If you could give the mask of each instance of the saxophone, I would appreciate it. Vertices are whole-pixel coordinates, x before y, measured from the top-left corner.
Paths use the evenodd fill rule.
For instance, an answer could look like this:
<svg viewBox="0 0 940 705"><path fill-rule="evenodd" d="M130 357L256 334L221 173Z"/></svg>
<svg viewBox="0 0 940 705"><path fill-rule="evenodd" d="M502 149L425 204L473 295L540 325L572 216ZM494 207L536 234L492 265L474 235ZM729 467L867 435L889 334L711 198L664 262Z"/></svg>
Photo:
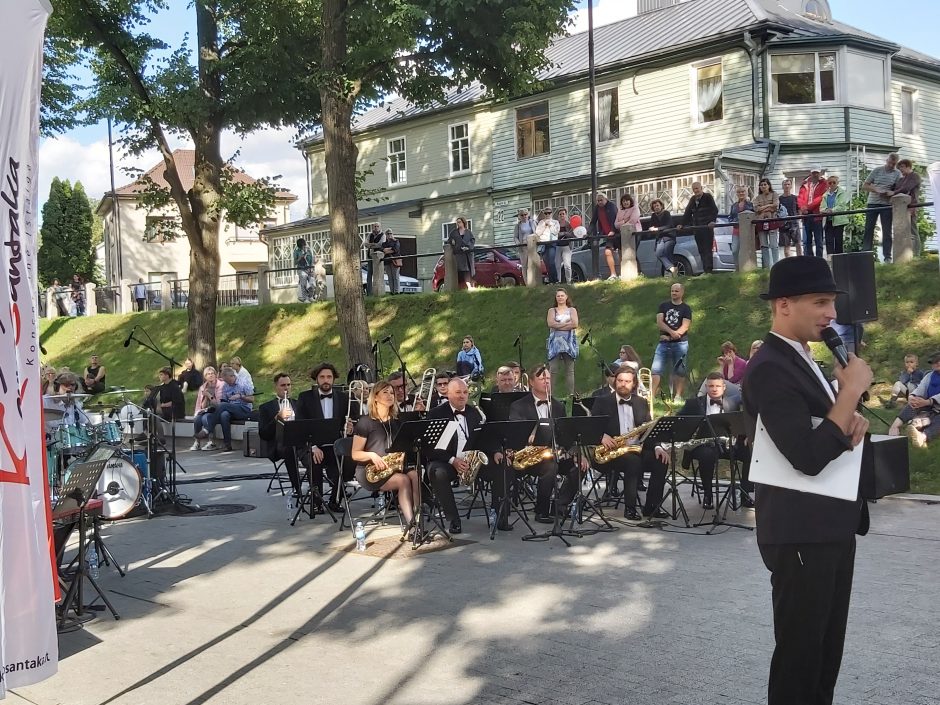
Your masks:
<svg viewBox="0 0 940 705"><path fill-rule="evenodd" d="M552 457L552 449L548 446L538 446L532 445L525 447L514 453L512 463L513 468L519 471L525 471L543 461Z"/></svg>
<svg viewBox="0 0 940 705"><path fill-rule="evenodd" d="M593 449L596 464L604 464L630 453L639 454L642 449L642 444L631 444L630 441L639 440L656 422L651 420L622 435L618 436L613 439L616 445L613 449L608 449L602 445L594 446Z"/></svg>
<svg viewBox="0 0 940 705"><path fill-rule="evenodd" d="M383 456L383 460L386 464L385 470L379 470L374 463L371 462L365 465L366 473L366 479L369 483L376 484L382 483L394 474L403 472L405 457L405 452L394 452Z"/></svg>
<svg viewBox="0 0 940 705"><path fill-rule="evenodd" d="M473 489L477 477L483 465L489 465L489 459L481 450L470 450L465 453L463 458L468 464L468 469L464 472L457 471L459 481L468 488Z"/></svg>

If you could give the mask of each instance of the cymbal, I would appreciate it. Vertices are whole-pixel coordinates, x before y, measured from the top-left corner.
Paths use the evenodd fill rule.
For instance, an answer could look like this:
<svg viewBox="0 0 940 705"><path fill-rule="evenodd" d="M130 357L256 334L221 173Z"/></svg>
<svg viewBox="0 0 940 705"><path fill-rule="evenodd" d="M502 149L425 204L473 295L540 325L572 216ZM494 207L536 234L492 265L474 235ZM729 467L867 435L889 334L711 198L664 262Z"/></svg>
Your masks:
<svg viewBox="0 0 940 705"><path fill-rule="evenodd" d="M83 407L86 412L101 412L110 411L116 408L116 404L104 403L97 403L95 404L90 404Z"/></svg>
<svg viewBox="0 0 940 705"><path fill-rule="evenodd" d="M68 393L64 394L46 395L46 398L54 400L62 401L71 399L73 400L78 399L78 400L90 398L93 395L84 393Z"/></svg>
<svg viewBox="0 0 940 705"><path fill-rule="evenodd" d="M62 419L65 413L63 409L48 408L44 408L43 413L46 419L52 421Z"/></svg>
<svg viewBox="0 0 940 705"><path fill-rule="evenodd" d="M116 394L120 394L124 395L134 393L139 393L144 390L138 389L133 389L122 388L116 389L100 393L99 396L109 395Z"/></svg>

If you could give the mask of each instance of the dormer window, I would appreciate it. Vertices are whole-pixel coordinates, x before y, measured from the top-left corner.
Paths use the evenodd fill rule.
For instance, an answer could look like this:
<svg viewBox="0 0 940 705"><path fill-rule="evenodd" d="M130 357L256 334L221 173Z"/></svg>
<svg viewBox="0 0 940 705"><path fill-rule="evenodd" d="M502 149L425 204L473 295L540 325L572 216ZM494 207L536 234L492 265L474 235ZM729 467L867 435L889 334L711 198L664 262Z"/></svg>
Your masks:
<svg viewBox="0 0 940 705"><path fill-rule="evenodd" d="M808 16L813 19L820 21L828 22L832 20L832 13L826 0L804 0L803 7L803 14Z"/></svg>

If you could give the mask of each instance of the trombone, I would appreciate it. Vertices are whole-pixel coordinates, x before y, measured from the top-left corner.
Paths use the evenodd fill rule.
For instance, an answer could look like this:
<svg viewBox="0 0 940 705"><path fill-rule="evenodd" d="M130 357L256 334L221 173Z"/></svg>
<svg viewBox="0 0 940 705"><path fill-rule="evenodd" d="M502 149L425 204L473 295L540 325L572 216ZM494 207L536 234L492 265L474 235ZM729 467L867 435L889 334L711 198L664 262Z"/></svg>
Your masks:
<svg viewBox="0 0 940 705"><path fill-rule="evenodd" d="M437 373L436 368L426 368L423 373L421 380L416 392L414 404L416 408L422 402L427 411L430 407L430 397L434 389L435 380Z"/></svg>
<svg viewBox="0 0 940 705"><path fill-rule="evenodd" d="M370 392L370 386L365 380L352 380L348 386L348 398L346 420L346 428L348 429L352 423L352 408L354 402L358 404L358 409L360 416L364 413L367 407L367 399Z"/></svg>

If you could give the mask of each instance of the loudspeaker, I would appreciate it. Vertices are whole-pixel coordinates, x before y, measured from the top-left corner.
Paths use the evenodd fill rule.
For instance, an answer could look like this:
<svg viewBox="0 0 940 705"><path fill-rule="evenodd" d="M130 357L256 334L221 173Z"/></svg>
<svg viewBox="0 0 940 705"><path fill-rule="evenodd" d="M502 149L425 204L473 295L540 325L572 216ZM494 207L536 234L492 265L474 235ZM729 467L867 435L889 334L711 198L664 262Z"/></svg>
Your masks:
<svg viewBox="0 0 940 705"><path fill-rule="evenodd" d="M844 325L878 320L874 266L874 258L871 252L852 253L838 254L832 256L832 272L838 287L848 293L838 295L836 301L837 322Z"/></svg>

